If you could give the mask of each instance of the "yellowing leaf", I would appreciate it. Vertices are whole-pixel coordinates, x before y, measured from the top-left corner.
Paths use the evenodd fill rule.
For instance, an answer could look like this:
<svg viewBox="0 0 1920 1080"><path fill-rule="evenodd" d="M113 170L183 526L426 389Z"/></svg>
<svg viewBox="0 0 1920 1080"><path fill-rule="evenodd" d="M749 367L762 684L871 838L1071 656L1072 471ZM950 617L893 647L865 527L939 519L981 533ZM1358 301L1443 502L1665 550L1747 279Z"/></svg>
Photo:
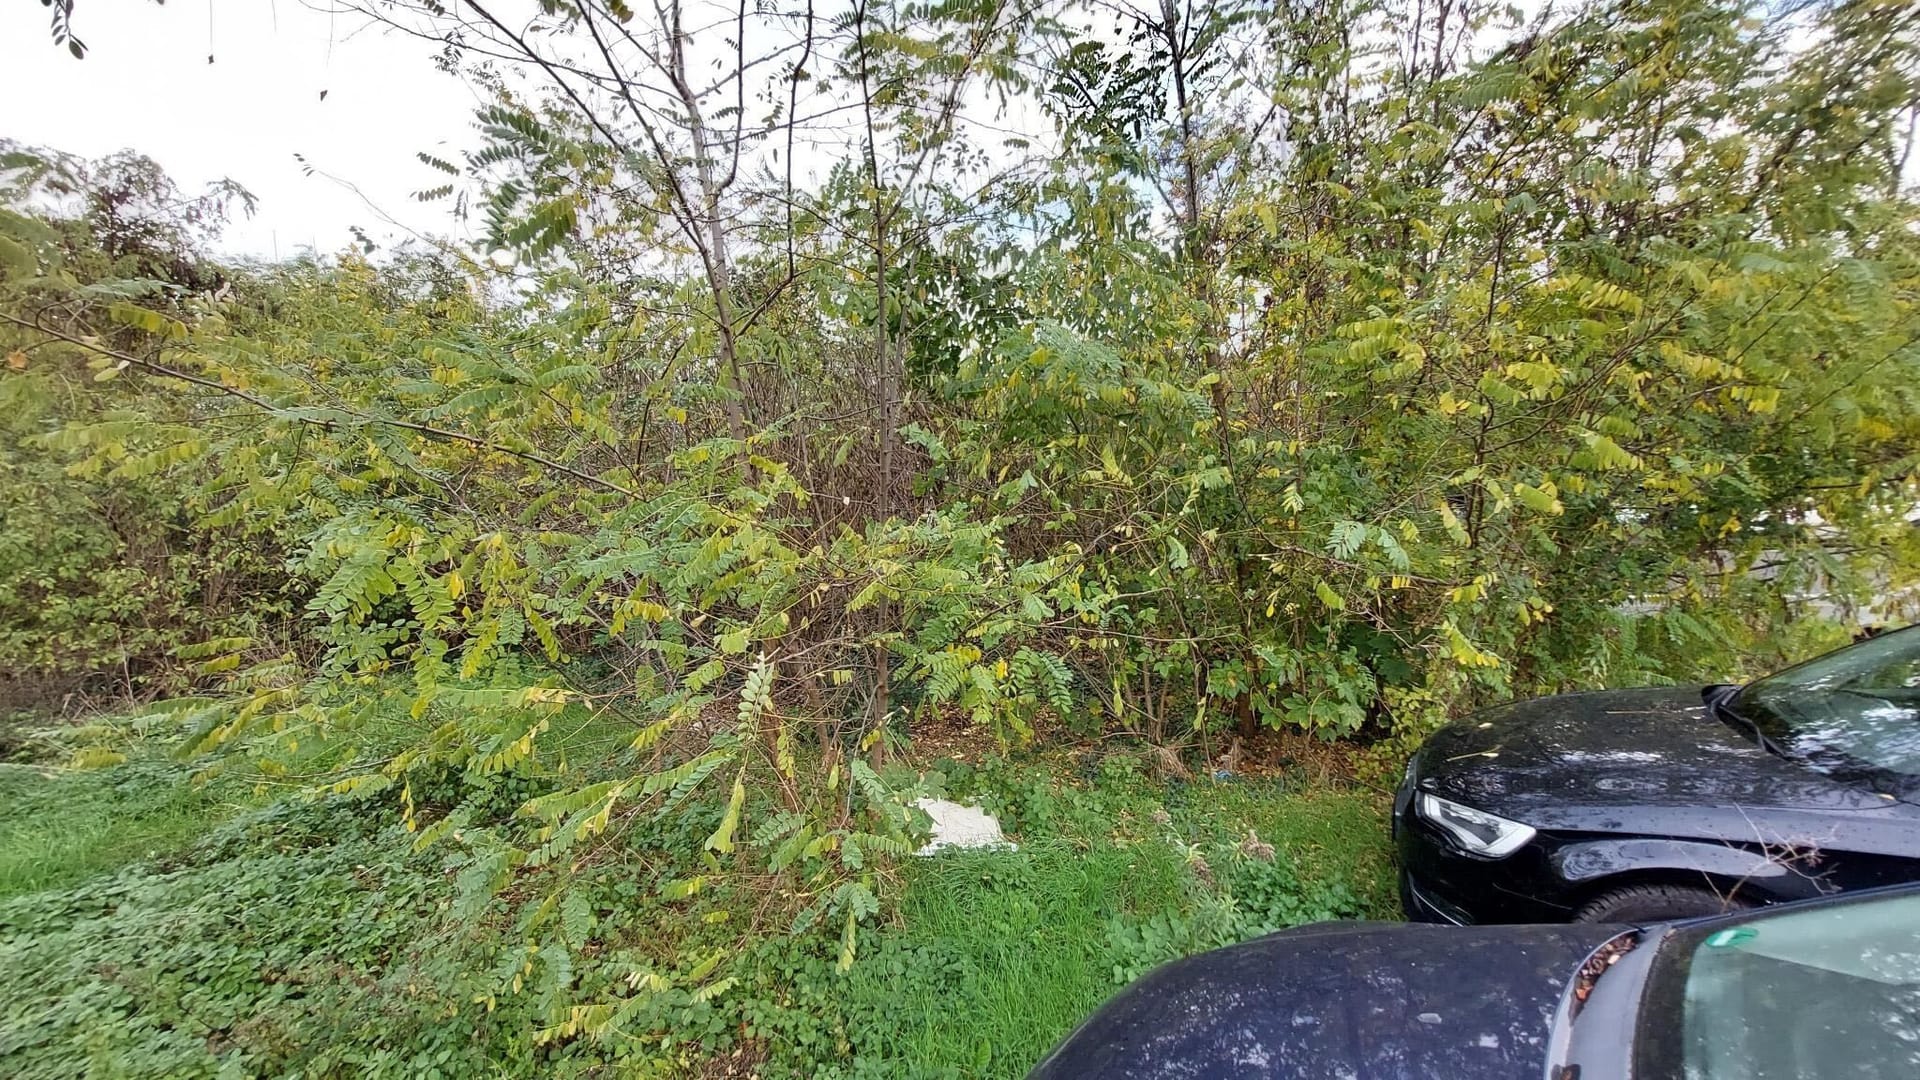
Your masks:
<svg viewBox="0 0 1920 1080"><path fill-rule="evenodd" d="M1524 483L1517 483L1513 490L1514 497L1530 509L1543 514L1558 515L1564 512L1564 506L1557 497L1557 491L1550 481L1538 487Z"/></svg>
<svg viewBox="0 0 1920 1080"><path fill-rule="evenodd" d="M661 886L660 893L663 900L674 901L685 899L701 891L707 880L705 876L696 876L689 878L669 881Z"/></svg>
<svg viewBox="0 0 1920 1080"><path fill-rule="evenodd" d="M115 322L170 340L180 340L186 338L187 330L184 324L163 314L122 302L110 305L107 316Z"/></svg>
<svg viewBox="0 0 1920 1080"><path fill-rule="evenodd" d="M71 766L78 769L94 769L108 767L123 763L126 759L124 754L107 748L94 746L81 749L72 757Z"/></svg>
<svg viewBox="0 0 1920 1080"><path fill-rule="evenodd" d="M1455 661L1466 667L1499 667L1501 663L1499 658L1478 648L1450 620L1442 626L1452 657Z"/></svg>

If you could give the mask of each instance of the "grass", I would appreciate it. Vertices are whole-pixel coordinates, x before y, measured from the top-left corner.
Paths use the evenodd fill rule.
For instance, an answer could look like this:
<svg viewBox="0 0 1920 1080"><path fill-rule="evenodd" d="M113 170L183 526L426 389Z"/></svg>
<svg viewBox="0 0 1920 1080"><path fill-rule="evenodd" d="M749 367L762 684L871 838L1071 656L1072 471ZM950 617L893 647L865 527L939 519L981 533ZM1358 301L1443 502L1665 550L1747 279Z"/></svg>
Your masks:
<svg viewBox="0 0 1920 1080"><path fill-rule="evenodd" d="M1165 959L1272 930L1274 916L1251 910L1262 901L1253 879L1284 877L1309 912L1316 902L1331 903L1340 914L1398 918L1381 798L1370 792L1263 781L1160 785L1133 776L1104 776L1083 785L1063 784L1036 771L1010 783L989 781L1016 818L1023 807L1029 819L1018 851L955 853L912 863L896 924L870 943L875 956L853 968L844 986L850 1014L883 1016L857 1045L858 1074L916 1077L1019 1077L1055 1043L1133 975ZM1275 864L1242 853L1249 833L1274 849Z"/></svg>
<svg viewBox="0 0 1920 1080"><path fill-rule="evenodd" d="M516 943L510 919L467 926L447 917L454 865L435 852L414 855L382 806L259 806L238 783L194 789L176 763L140 759L82 773L0 765L0 961L0 1074L68 1075L82 1063L135 1076L342 1070L361 1076L597 1075L620 1064L590 1042L544 1047L530 1037L549 1005L503 988L498 959ZM750 950L765 966L724 999L695 1008L702 1030L675 1028L689 1047L674 1060L694 1074L757 1014L779 1015L755 1052L768 1076L1019 1078L1063 1035L1134 975L1170 958L1329 915L1396 916L1382 796L1300 777L1161 783L1125 759L1054 755L985 765L935 764L951 795L979 800L1001 816L1020 848L908 860L890 912L861 932L858 960L844 976L831 970L838 940L768 940ZM641 897L634 919L687 917ZM582 954L581 979L601 984L617 974L592 968ZM676 928L632 923L644 939Z"/></svg>
<svg viewBox="0 0 1920 1080"><path fill-rule="evenodd" d="M191 843L235 808L208 791L187 785L184 770L164 762L145 761L92 771L51 771L27 765L0 764L0 900L74 883L133 861L172 853Z"/></svg>
<svg viewBox="0 0 1920 1080"><path fill-rule="evenodd" d="M892 953L940 956L945 962L913 972L882 962L854 965L845 991L856 1004L884 1005L894 1016L862 1050L864 1057L901 1075L1020 1075L1060 1036L1115 989L1108 943L1109 923L1127 914L1178 908L1186 869L1168 848L1078 850L1058 841L1048 841L1014 854L971 853L946 856L914 873L902 906L896 940L880 946L882 960Z"/></svg>

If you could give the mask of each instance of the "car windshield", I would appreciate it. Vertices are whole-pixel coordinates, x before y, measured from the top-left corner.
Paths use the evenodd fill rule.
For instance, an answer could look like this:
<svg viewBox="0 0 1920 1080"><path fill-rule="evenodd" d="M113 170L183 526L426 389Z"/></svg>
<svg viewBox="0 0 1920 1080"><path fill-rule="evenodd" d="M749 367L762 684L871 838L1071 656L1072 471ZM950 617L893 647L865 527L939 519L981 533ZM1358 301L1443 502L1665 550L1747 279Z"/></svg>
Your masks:
<svg viewBox="0 0 1920 1080"><path fill-rule="evenodd" d="M1906 893L1803 908L1679 933L1661 948L1663 965L1643 1005L1636 1075L1694 1080L1767 1080L1810 1077L1887 1078L1920 1076L1920 894Z"/></svg>
<svg viewBox="0 0 1920 1080"><path fill-rule="evenodd" d="M1920 625L1880 636L1799 665L1753 683L1738 694L1732 706L1740 716L1755 723L1781 750L1828 772L1894 781L1904 791L1913 791L1920 780Z"/></svg>

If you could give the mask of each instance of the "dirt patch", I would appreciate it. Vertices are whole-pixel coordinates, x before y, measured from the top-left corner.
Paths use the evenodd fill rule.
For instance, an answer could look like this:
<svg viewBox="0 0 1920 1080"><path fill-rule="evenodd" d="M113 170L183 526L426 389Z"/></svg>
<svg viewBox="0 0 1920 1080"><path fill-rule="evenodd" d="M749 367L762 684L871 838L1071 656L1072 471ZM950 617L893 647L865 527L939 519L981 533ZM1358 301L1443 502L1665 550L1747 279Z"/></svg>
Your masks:
<svg viewBox="0 0 1920 1080"><path fill-rule="evenodd" d="M698 1064L693 1075L703 1080L746 1080L760 1076L760 1071L769 1056L766 1041L747 1037L743 1034L741 1038L729 1051L708 1058Z"/></svg>
<svg viewBox="0 0 1920 1080"><path fill-rule="evenodd" d="M1352 779L1357 775L1357 748L1350 744L1323 740L1300 732L1280 730L1263 730L1242 743L1238 773L1251 776L1295 775L1319 784Z"/></svg>
<svg viewBox="0 0 1920 1080"><path fill-rule="evenodd" d="M1220 733L1178 744L1154 746L1132 733L1114 733L1103 736L1077 735L1064 725L1044 716L1035 723L1035 743L1077 759L1123 754L1137 757L1154 775L1169 779L1225 775L1253 778L1286 778L1317 785L1352 782L1360 776L1364 750L1350 743L1326 741L1297 731L1263 729L1250 738ZM992 733L976 725L959 710L926 710L913 719L906 760L922 766L941 760L973 762L1002 753Z"/></svg>
<svg viewBox="0 0 1920 1080"><path fill-rule="evenodd" d="M906 757L917 764L944 759L966 762L999 753L999 747L992 733L977 726L959 710L923 710L910 721L907 734L911 742Z"/></svg>

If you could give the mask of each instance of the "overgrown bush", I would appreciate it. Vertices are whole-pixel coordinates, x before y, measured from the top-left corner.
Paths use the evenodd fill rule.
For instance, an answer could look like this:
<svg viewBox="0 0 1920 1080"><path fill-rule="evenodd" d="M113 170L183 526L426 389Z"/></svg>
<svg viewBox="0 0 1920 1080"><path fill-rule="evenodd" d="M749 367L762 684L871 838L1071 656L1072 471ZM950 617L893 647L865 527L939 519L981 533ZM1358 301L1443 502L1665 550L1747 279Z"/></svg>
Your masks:
<svg viewBox="0 0 1920 1080"><path fill-rule="evenodd" d="M199 451L190 444L165 445L145 464L116 457L76 471L72 452L58 445L61 428L76 425L126 429L180 416L176 403L133 381L117 382L121 368L82 365L11 321L0 325L0 516L0 715L17 711L74 715L188 689L192 675L177 650L240 634L279 639L294 610L272 522L252 522L247 529L213 529L198 520L209 472L193 463ZM62 304L96 312L140 304L141 318L89 326L97 342L138 350L154 347L153 335L133 324L201 311L208 296L232 291L234 273L201 255L199 245L217 230L231 205L250 205L251 197L233 185L217 185L200 197L185 196L147 159L124 153L93 164L0 141L0 235L10 301L25 305Z"/></svg>
<svg viewBox="0 0 1920 1080"><path fill-rule="evenodd" d="M984 744L1023 742L1060 728L1151 743L1170 772L1234 732L1412 739L1457 712L1509 694L1708 676L1843 633L1847 617L1897 618L1918 577L1920 233L1903 163L1920 83L1920 8L1865 0L1774 9L1717 0L1599 0L1531 15L1451 3L1122 5L1116 34L1086 33L1078 4L864 4L840 18L777 2L735 16L743 37L804 43L706 61L678 46L680 6L552 5L537 39L447 5L391 0L373 8L452 42L448 63L482 65L477 147L457 161L422 153L437 197L472 208L488 258L437 247L239 271L140 254L186 250L208 212L116 241L106 225L172 220L58 159L18 151L0 238L5 400L33 402L32 430L8 430L10 508L62 491L65 509L6 526L0 560L12 655L68 677L172 653L195 688L143 717L211 764L393 806L417 845L461 860L464 903L511 897L529 950L511 986L539 998L543 1045L564 1045L703 1004L732 978L728 957L642 956L607 986L574 987L573 957L602 946L577 891L623 837L673 869L643 901L664 912L728 885L757 890L788 931L832 930L843 969L881 907L891 860L917 843L916 777L886 768L900 740L960 723ZM793 149L859 116L848 155L817 184L795 179ZM147 572L146 542L105 525L130 506L191 536ZM1037 122L1033 137L1003 144L970 113L992 99ZM151 634L104 630L138 603L159 619ZM205 594L229 569L240 587L229 605ZM526 93L496 66L511 63L550 92ZM1336 896L1304 896L1299 911L1341 911Z"/></svg>

